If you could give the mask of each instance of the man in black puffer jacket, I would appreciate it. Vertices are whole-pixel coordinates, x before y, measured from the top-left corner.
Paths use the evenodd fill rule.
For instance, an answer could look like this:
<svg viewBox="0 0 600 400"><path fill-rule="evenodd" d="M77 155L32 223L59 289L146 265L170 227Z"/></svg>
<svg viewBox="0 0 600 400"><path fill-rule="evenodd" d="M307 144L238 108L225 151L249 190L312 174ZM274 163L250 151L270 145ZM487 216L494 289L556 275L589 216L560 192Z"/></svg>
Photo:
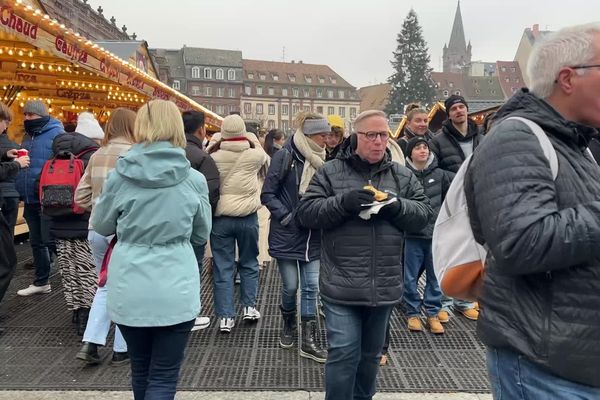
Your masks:
<svg viewBox="0 0 600 400"><path fill-rule="evenodd" d="M301 200L297 213L300 224L308 228L322 230L320 289L325 309L329 350L326 366L326 399L370 399L375 393L375 382L387 324L393 306L400 301L402 293L402 245L405 231L418 231L427 225L432 215L432 210L420 184L412 172L392 161L390 153L386 150L389 128L385 114L379 111L364 111L355 120L356 136L345 141L336 159L328 162L318 170ZM371 184L379 190L389 193L390 198L397 197L397 201L383 207L378 214L366 220L358 216L374 199L373 192L363 188Z"/></svg>
<svg viewBox="0 0 600 400"><path fill-rule="evenodd" d="M478 324L478 336L488 347L488 369L495 398L520 399L600 399L600 348L599 343L600 315L600 169L585 149L600 124L600 104L597 99L600 88L600 23L563 29L537 43L528 63L532 92L522 89L498 111L498 121L474 155L465 179L465 190L475 239L489 248L481 298L481 314ZM509 116L524 117L538 124L546 133L558 157L558 174L555 179L537 138L525 124L516 120L502 120Z"/></svg>

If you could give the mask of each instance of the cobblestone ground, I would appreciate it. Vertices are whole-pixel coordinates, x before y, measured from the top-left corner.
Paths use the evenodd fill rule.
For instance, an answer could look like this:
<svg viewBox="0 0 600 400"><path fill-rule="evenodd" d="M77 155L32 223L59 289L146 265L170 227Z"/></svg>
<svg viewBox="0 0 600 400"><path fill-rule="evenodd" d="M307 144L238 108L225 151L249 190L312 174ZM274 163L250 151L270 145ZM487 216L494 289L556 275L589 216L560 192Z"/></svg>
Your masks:
<svg viewBox="0 0 600 400"><path fill-rule="evenodd" d="M31 259L28 243L18 246L19 260L18 270L9 292L0 306L0 326L7 330L0 338L0 390L129 390L129 366L113 367L109 365L111 345L101 349L102 365L90 368L74 358L82 340L76 334L64 302L59 273L52 271L52 294L21 298L16 297L17 288L26 287L32 280L33 271L24 269L23 264ZM261 273L257 307L264 317L256 324L245 324L240 321L230 335L221 335L214 324L209 329L192 333L188 347L180 381L180 389L194 391L306 391L297 399L322 398L320 394L308 395L323 390L323 366L299 357L296 350L285 350L278 347L280 319L278 306L280 281L276 268L268 268ZM407 331L405 318L400 311L395 311L392 320L390 363L380 371L378 384L380 392L438 393L467 392L472 394L456 394L450 397L429 395L418 396L420 400L448 398L476 400L489 397L476 394L490 392L485 370L484 347L476 338L474 323L460 316L452 316L445 335L435 336L427 332L414 333ZM212 315L212 285L209 270L204 268L202 301L205 306L204 315ZM24 397L16 392L0 392L0 400L7 398L56 398L60 397ZM220 397L204 397L200 394L182 393L181 399L207 399ZM228 400L239 398L227 396Z"/></svg>

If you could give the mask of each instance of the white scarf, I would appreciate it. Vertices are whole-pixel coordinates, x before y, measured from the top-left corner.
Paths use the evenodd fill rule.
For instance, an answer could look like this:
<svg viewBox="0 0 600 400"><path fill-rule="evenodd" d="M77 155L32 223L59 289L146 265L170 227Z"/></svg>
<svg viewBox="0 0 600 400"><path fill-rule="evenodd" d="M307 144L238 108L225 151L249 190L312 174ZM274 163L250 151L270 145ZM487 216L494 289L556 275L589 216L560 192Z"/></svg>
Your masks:
<svg viewBox="0 0 600 400"><path fill-rule="evenodd" d="M299 188L299 194L304 194L313 176L316 172L316 170L324 164L326 156L326 150L317 145L314 141L306 137L300 129L298 129L293 136L293 143L301 154L305 159L304 165Z"/></svg>

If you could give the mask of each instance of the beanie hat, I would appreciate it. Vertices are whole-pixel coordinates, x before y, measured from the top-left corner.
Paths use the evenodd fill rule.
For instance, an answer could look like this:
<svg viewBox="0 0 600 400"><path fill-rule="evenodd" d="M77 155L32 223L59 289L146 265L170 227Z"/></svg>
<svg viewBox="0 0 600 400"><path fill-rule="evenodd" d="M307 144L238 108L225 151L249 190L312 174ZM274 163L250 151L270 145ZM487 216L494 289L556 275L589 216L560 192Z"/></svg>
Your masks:
<svg viewBox="0 0 600 400"><path fill-rule="evenodd" d="M79 114L76 129L75 127L75 132L79 133L93 140L100 140L104 139L104 133L99 123L91 112L83 112Z"/></svg>
<svg viewBox="0 0 600 400"><path fill-rule="evenodd" d="M48 110L46 105L43 101L39 100L31 100L26 102L25 107L24 105L23 113L35 114L41 116L39 117L44 117L49 116Z"/></svg>
<svg viewBox="0 0 600 400"><path fill-rule="evenodd" d="M303 124L302 128L302 132L307 136L312 135L319 133L327 133L331 132L331 127L326 118L320 118L318 119L306 119Z"/></svg>
<svg viewBox="0 0 600 400"><path fill-rule="evenodd" d="M414 148L418 145L422 143L426 144L429 148L427 139L423 136L416 136L414 137L408 141L406 149L406 157L407 157L412 160L412 152Z"/></svg>
<svg viewBox="0 0 600 400"><path fill-rule="evenodd" d="M338 115L329 115L328 114L327 119L332 128L335 127L344 128L345 124L344 125L344 120Z"/></svg>
<svg viewBox="0 0 600 400"><path fill-rule="evenodd" d="M461 103L465 105L468 110L468 105L466 101L463 96L457 95L452 95L446 99L444 103L445 109L448 115L450 110L453 105Z"/></svg>
<svg viewBox="0 0 600 400"><path fill-rule="evenodd" d="M225 117L222 122L221 129L221 137L226 140L238 137L243 137L247 134L245 124L243 120L240 115L233 114Z"/></svg>

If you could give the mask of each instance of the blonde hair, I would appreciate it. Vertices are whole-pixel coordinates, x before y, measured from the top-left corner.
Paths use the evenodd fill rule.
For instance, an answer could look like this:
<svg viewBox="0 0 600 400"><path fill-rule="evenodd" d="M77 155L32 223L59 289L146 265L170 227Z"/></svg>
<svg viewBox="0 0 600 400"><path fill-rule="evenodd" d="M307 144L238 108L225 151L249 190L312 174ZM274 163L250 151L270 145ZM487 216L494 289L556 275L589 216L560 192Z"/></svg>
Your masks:
<svg viewBox="0 0 600 400"><path fill-rule="evenodd" d="M378 110L368 110L361 112L356 118L354 122L355 129L362 122L367 119L374 117L379 117L383 118L387 120L386 114L382 111Z"/></svg>
<svg viewBox="0 0 600 400"><path fill-rule="evenodd" d="M169 141L174 147L186 148L186 141L183 122L181 114L174 102L157 99L149 102L138 110L134 128L134 138L137 143L152 143L160 141Z"/></svg>
<svg viewBox="0 0 600 400"><path fill-rule="evenodd" d="M124 108L117 108L112 113L106 124L105 131L105 135L102 144L104 146L108 144L110 140L120 137L131 143L135 143L134 133L134 129L136 117L136 113L134 111Z"/></svg>
<svg viewBox="0 0 600 400"><path fill-rule="evenodd" d="M303 126L305 121L311 119L324 119L326 118L322 115L314 112L308 111L302 111L297 114L294 118L294 126L301 129Z"/></svg>
<svg viewBox="0 0 600 400"><path fill-rule="evenodd" d="M1 102L0 103L0 120L8 121L12 121L12 117L13 117L12 113L10 109L5 103Z"/></svg>

